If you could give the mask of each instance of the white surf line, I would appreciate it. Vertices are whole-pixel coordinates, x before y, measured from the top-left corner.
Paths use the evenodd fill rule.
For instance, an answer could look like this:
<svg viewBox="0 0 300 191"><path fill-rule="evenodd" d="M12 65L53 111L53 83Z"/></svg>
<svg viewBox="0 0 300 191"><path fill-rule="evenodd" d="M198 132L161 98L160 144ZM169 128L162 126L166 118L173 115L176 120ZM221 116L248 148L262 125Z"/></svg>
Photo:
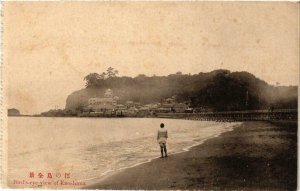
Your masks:
<svg viewBox="0 0 300 191"><path fill-rule="evenodd" d="M240 123L236 124L235 124L230 127L231 128L225 131L219 132L216 134L208 137L200 141L196 141L196 143L190 146L186 147L182 149L184 151L178 151L171 154L177 154L185 152L190 151L190 149L197 146L202 144L209 139L215 138L218 137L222 134L226 132L230 132L230 131L234 130L235 127L240 125Z"/></svg>
<svg viewBox="0 0 300 191"><path fill-rule="evenodd" d="M210 136L190 146L184 148L180 151L175 152L171 152L172 155L186 152L190 151L190 149L197 146L202 144L209 139L218 137L222 134L226 132L229 132L233 130L238 126L239 126L243 123L239 122L234 123L236 124L226 124L232 126L228 130L220 132L212 136ZM100 175L100 176L96 178L86 179L87 180L98 180L103 177L113 172L114 173L110 175L112 175L120 171L138 166L143 164L148 163L156 159L162 158L160 157L154 157L142 162L137 163L130 166L124 167L122 167L118 169L113 170L111 169L107 170ZM104 178L108 178L110 176L108 176ZM99 182L94 182L96 183L100 182L98 181ZM227 126L226 128L228 128ZM103 178L102 180L104 180ZM88 184L87 186L89 186Z"/></svg>

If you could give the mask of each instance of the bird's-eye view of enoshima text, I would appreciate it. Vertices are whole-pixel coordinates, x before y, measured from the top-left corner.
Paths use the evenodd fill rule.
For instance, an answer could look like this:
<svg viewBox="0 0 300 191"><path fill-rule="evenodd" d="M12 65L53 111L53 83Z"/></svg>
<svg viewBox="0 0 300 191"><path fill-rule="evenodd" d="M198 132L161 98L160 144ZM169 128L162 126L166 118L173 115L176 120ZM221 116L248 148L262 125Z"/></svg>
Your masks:
<svg viewBox="0 0 300 191"><path fill-rule="evenodd" d="M6 124L3 132L6 139L2 156L2 186L7 188L52 189L151 190L297 190L298 79L299 73L299 3L285 2L97 2L3 2L3 51L4 77Z"/></svg>

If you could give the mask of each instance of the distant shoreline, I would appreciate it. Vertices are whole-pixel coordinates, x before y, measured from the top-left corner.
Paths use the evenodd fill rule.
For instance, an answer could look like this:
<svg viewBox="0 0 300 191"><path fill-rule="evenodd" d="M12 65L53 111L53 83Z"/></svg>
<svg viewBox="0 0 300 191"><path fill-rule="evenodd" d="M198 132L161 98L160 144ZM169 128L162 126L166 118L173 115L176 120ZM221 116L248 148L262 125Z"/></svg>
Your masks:
<svg viewBox="0 0 300 191"><path fill-rule="evenodd" d="M93 116L85 115L78 116L78 115L73 116L73 115L52 116L36 115L8 115L8 117L51 117L51 118L55 117L59 118L63 117L74 118L157 118L180 119L194 120L205 121L216 121L225 122L248 121L298 121L298 109L282 109L280 110L271 111L265 110L234 111L220 112L212 112L190 113L157 113L153 115L136 116L132 116L104 115L97 115Z"/></svg>

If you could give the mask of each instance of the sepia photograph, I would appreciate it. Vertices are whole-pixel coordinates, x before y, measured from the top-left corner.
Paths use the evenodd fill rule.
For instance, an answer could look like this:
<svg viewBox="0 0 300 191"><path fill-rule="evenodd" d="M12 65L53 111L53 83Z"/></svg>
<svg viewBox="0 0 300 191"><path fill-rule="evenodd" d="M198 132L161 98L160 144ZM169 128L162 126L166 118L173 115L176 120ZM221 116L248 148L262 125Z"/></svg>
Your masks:
<svg viewBox="0 0 300 191"><path fill-rule="evenodd" d="M1 187L10 189L87 190L279 190L297 190L298 132L298 110L300 7L299 2L167 1L3 1L1 5L1 75L2 94L1 129Z"/></svg>

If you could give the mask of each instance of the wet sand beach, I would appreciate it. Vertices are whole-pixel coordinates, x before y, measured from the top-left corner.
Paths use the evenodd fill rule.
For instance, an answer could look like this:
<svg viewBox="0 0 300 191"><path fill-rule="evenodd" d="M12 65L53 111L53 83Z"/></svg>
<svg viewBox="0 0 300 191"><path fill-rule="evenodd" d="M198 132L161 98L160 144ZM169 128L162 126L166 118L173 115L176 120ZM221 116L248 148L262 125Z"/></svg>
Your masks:
<svg viewBox="0 0 300 191"><path fill-rule="evenodd" d="M231 190L296 190L297 178L297 122L278 122L274 123L264 122L244 122L241 126L237 127L232 131L224 133L218 137L207 140L202 144L193 148L187 152L171 155L167 158L160 158L144 164L118 172L101 180L97 183L86 188L89 189L173 189ZM158 155L160 155L158 147Z"/></svg>

